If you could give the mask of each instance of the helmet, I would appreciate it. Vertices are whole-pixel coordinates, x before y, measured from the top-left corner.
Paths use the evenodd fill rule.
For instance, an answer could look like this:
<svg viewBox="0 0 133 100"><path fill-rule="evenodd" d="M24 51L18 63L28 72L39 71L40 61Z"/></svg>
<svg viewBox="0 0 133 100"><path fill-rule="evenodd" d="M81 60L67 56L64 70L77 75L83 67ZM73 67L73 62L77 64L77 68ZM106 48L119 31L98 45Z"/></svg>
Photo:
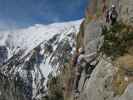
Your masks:
<svg viewBox="0 0 133 100"><path fill-rule="evenodd" d="M78 51L79 53L83 53L84 51L84 49L83 48L79 48Z"/></svg>
<svg viewBox="0 0 133 100"><path fill-rule="evenodd" d="M115 5L112 5L112 8L115 8Z"/></svg>

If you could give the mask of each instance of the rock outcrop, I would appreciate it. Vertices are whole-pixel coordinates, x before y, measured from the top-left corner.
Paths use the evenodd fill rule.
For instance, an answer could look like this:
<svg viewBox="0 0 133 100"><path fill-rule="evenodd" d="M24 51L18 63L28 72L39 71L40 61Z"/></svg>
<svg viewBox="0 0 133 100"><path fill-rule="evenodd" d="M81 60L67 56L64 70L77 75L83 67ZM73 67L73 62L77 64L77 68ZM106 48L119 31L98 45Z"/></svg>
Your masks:
<svg viewBox="0 0 133 100"><path fill-rule="evenodd" d="M64 95L65 100L73 100L73 96L71 86L72 88L74 77L74 72L71 60L73 53L74 49L77 49L81 47L85 48L85 55L90 55L97 52L97 58L92 61L88 66L92 65L93 67L89 72L89 77L86 77L85 72L86 70L82 71L78 87L80 92L77 100L133 100L133 67L133 49L132 45L133 35L133 1L131 0L91 0L88 8L87 9L85 18L81 25L79 33L75 35L77 29L72 26L67 29L61 29L59 33L54 34L52 29L52 38L42 41L44 42L39 42L36 46L32 45L29 51L25 53L25 48L16 48L17 49L11 57L7 61L7 52L5 47L0 48L0 52L4 50L4 54L0 54L1 55L0 60L0 64L2 61L2 65L0 67L0 100L41 100L41 96L45 98L42 100L54 100L57 95L57 97L61 95L61 100ZM105 23L105 9L109 9L112 4L116 5L117 10L119 15L118 22L124 23L122 29L125 25L129 25L131 27L127 27L120 32L126 33L127 30L130 36L128 38L132 42L128 44L128 49L126 52L115 59L113 59L105 53L101 52L101 48L104 42L104 37L102 33L104 25L107 29L113 27ZM54 87L53 92L49 91L53 96L52 99L49 99L48 94L47 87L48 74L50 73L54 76L63 76L57 82L58 77L51 78L53 83L49 82L52 88ZM16 41L12 41L15 36L9 35L9 39L6 44L9 48L13 49L15 45ZM52 93L57 91L55 87L59 81L63 81L58 84L64 86L60 88L61 94L54 95ZM28 45L35 44L37 40L33 38L35 43L32 43L27 39ZM23 41L18 41L20 47L22 43L23 45ZM37 38L37 39L41 38L42 39L46 36L44 35ZM124 42L118 41L120 43L127 43L125 38ZM116 33L115 36L119 35L121 39L121 35ZM87 58L86 61L90 60L92 58ZM42 28L38 30L46 30ZM24 43L23 47L27 47ZM113 45L113 42L108 44ZM116 52L116 47L113 52ZM47 74L47 76L44 76L44 73ZM26 32L24 30L20 32ZM113 35L112 37L107 37L112 39ZM53 85L55 81L56 85ZM62 90L63 90L64 94L63 96ZM59 28L58 24L56 27ZM75 40L76 35L78 36ZM33 27L29 29L34 29ZM22 40L25 38L23 36ZM127 36L124 34L125 37Z"/></svg>
<svg viewBox="0 0 133 100"><path fill-rule="evenodd" d="M124 80L117 84L121 84L120 88L119 85L117 87L118 90L121 91L121 86L122 87L126 86L125 89L122 89L123 93L122 91L121 94L117 94L114 88L115 88L114 83L114 78L118 72L121 75L116 66L113 60L109 59L111 58L104 55L99 55L98 60L99 58L99 62L98 64L92 72L91 77L86 80L84 84L85 77L84 72L83 72L81 77L79 86L80 94L77 100L133 100L132 93L133 89L133 85L132 74L128 79L124 73L123 79ZM86 18L91 15L97 16L96 14L98 10L102 13L102 0L90 0L91 3L90 4L94 6L89 6L89 13L85 15L87 16L87 17L86 17L83 29L84 31L84 39L82 39L84 43L83 46L85 49L86 55L88 55L94 52L98 52L103 42L103 38L101 34L103 24L104 25L106 25L103 18L102 17L98 17L90 20L87 22L85 22L89 20ZM133 4L132 0L104 0L103 1L105 1L106 7L108 8L113 4L115 4L117 8L119 14L119 18L123 23L133 25L132 21L133 15ZM125 81L129 79L130 79L130 83ZM133 58L132 61L130 58L130 62L133 62ZM131 44L129 48L133 46ZM94 4L97 4L95 7ZM125 65L129 66L128 64ZM126 67L127 69L129 68L127 67ZM117 80L122 80L120 79L119 79Z"/></svg>

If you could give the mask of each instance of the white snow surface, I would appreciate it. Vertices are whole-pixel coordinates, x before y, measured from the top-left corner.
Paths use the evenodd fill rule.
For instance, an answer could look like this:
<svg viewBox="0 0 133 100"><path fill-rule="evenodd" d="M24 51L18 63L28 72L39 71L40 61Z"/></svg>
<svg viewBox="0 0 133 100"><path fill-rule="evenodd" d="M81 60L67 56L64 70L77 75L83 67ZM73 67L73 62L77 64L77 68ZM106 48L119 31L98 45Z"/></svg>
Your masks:
<svg viewBox="0 0 133 100"><path fill-rule="evenodd" d="M9 31L6 31L0 32L0 45L5 45L7 42L14 47L18 48L17 47L25 49L28 51L32 49L41 42L45 40L47 40L51 38L55 35L55 34L60 33L66 30L71 29L71 27L75 27L77 29L79 28L79 24L80 24L82 20L76 20L78 21L73 21L61 23L56 23L48 25L45 25L37 24L33 26L29 27L25 29L21 29Z"/></svg>
<svg viewBox="0 0 133 100"><path fill-rule="evenodd" d="M82 18L81 20L67 22L59 23L55 23L47 25L36 24L36 25L23 29L19 29L10 31L1 31L0 34L0 45L7 45L9 49L9 59L12 56L14 51L16 51L17 53L18 48L23 49L25 50L25 54L26 54L35 47L42 42L46 40L46 41L53 37L56 34L62 33L61 34L59 42L61 40L67 35L74 31L76 34L79 30L80 24L82 22ZM40 68L43 74L47 77L47 76L52 69L51 68L48 64L49 60L48 58L45 64L41 64ZM56 49L56 46L55 47Z"/></svg>
<svg viewBox="0 0 133 100"><path fill-rule="evenodd" d="M25 61L28 61L32 55L32 50L41 43L49 40L54 36L58 34L59 36L58 40L56 40L60 42L63 40L67 38L71 46L73 46L73 44L75 41L73 37L68 37L68 35L74 34L78 33L80 25L82 21L82 19L80 20L67 22L59 23L55 23L47 25L43 25L37 24L33 26L23 29L12 30L8 31L0 31L0 46L7 46L9 52L8 56L9 54L8 58L10 58L12 57L14 53L20 52L20 50L24 50L24 53L22 57L25 55L29 54L28 57L26 57ZM32 70L33 81L36 77L37 78L36 82L33 82L33 97L37 97L41 95L35 95L37 94L37 90L41 87L38 87L40 83L41 78L45 76L45 80L44 85L46 85L48 78L49 73L51 73L54 75L56 75L56 71L58 67L58 64L53 68L50 63L49 64L52 54L52 53L48 55L46 54L44 54L44 47L41 47L41 49L40 54L43 55L48 58L42 60L42 62L38 65L39 64L35 64L34 68L36 69L33 72ZM15 72L19 72L20 75L26 82L27 78L27 71L21 67L16 67ZM58 44L52 44L53 50L56 50Z"/></svg>

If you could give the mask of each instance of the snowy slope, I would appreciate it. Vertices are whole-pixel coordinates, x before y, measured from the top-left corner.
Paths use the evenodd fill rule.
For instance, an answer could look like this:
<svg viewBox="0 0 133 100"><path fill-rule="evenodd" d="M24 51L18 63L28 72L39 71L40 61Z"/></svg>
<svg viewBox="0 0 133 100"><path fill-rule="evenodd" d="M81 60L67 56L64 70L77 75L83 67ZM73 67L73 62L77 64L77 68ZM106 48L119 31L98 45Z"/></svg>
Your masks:
<svg viewBox="0 0 133 100"><path fill-rule="evenodd" d="M41 25L37 24L34 26L29 27L29 28L24 29L12 30L14 31L1 32L0 35L1 38L0 43L2 45L7 45L10 50L9 49L10 54L9 57L10 55L9 59L13 54L15 52L17 52L17 49L24 49L25 51L25 55L34 48L42 42L45 41L47 41L55 35L57 34L61 34L60 39L59 37L59 41L60 41L67 35L73 32L76 33L78 32L79 26L82 20L78 20L76 21L67 22L61 23L56 23L48 25ZM46 72L46 68L48 71L48 69L46 66L43 70L43 73L49 74L47 73L50 71ZM47 65L49 61L47 61L46 63Z"/></svg>
<svg viewBox="0 0 133 100"><path fill-rule="evenodd" d="M78 29L79 25L81 21L82 20L77 20L79 21L75 21L60 23L56 23L48 25L43 25L37 24L34 26L28 27L30 28L22 29L15 30L4 32L0 32L0 39L1 37L0 44L2 45L7 44L10 46L10 50L11 49L19 47L27 50L27 52L34 48L37 45L41 42L45 40L47 40L51 38L53 38L51 37L58 33L61 33L72 28L73 27L75 27L75 29Z"/></svg>
<svg viewBox="0 0 133 100"><path fill-rule="evenodd" d="M76 34L79 30L79 27L82 20L78 20L78 21L67 22L63 23L56 23L48 25L37 25L30 27L26 29L21 29L10 31L4 32L0 32L0 39L1 37L0 43L1 45L5 45L8 49L9 53L9 60L1 67L0 71L6 75L6 76L11 78L19 77L20 80L24 88L24 90L20 92L24 93L25 97L30 98L38 98L37 100L41 97L43 93L40 93L40 90L45 90L45 88L49 73L53 73L55 75L57 72L59 67L60 67L66 62L69 60L72 54L73 49L75 45L75 40ZM15 81L20 81L18 80L17 80ZM45 77L45 82L44 80ZM29 88L26 87L31 87Z"/></svg>

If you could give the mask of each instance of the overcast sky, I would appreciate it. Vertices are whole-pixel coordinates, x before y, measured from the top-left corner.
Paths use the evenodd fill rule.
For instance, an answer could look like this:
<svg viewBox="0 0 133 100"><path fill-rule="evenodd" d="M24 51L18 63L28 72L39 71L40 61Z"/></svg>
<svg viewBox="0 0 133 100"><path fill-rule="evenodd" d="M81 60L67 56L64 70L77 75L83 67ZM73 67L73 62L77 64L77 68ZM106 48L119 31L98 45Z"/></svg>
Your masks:
<svg viewBox="0 0 133 100"><path fill-rule="evenodd" d="M88 0L0 0L0 29L14 28L19 27L19 28L26 27L36 24L47 24L55 22L69 21L76 20L80 19L84 17L84 12L86 7L88 3Z"/></svg>

